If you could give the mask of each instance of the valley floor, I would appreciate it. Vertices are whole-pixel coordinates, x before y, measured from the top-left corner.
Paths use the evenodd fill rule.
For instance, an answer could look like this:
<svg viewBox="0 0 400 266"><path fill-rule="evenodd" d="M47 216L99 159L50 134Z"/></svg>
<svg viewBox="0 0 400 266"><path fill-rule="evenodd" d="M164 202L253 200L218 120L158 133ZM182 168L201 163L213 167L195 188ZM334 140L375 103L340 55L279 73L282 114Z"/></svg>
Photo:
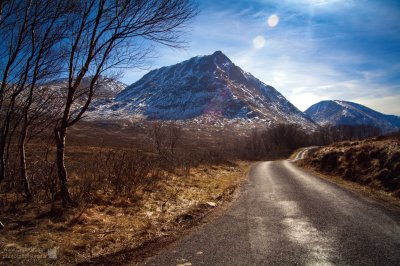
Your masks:
<svg viewBox="0 0 400 266"><path fill-rule="evenodd" d="M223 153L230 151L223 146L236 136L232 133L187 131L183 134L175 124L163 127L150 124L142 127L115 128L111 126L93 127L86 125L72 129L65 161L70 174L69 185L71 194L80 202L79 207L66 209L62 208L55 192L58 188L57 179L54 172L54 147L35 142L28 146L29 171L35 196L33 203L26 206L21 195L9 188L13 182L0 184L0 195L0 221L4 226L0 225L0 264L11 265L120 264L126 262L135 263L156 253L194 226L201 224L205 217L231 202L239 193L241 185L245 183L248 202L239 199L233 203L253 211L248 221L253 226L271 223L269 210L265 210L265 222L257 213L267 206L281 216L285 205L276 205L275 197L279 198L282 204L293 201L306 207L319 200L307 194L309 188L326 202L332 202L324 194L323 187L348 198L350 207L359 204L359 198L318 179L322 176L353 190L359 184L358 190L369 187L376 192L367 194L383 194L390 203L400 202L392 199L399 196L400 146L399 136L395 135L362 141L342 142L304 153L304 159L295 163L319 173L315 175L303 172L287 161L279 161L256 164L250 167L251 162L228 160ZM298 253L303 255L304 262L315 262L313 252L296 243ZM178 150L172 150L168 143L171 133L182 133ZM315 219L317 229L320 206L315 206L306 221ZM264 260L254 243L247 250L258 254L248 257L249 261L258 258ZM249 230L253 241L258 242L268 229L258 232ZM164 146L158 148L155 133L162 133ZM339 254L335 258L338 262L351 261ZM278 237L277 245L284 247L286 242ZM234 223L218 218L223 226ZM270 254L271 261L283 258ZM296 256L291 256L289 262L295 262ZM218 245L208 250L217 252ZM226 254L227 258L218 258L223 262L231 257ZM248 172L250 177L250 191L247 179ZM215 135L223 136L215 142ZM342 213L342 208L336 208L337 213ZM334 216L330 225L334 229ZM268 243L273 243L274 239L269 237ZM312 180L312 188L306 185ZM331 210L324 209L328 216ZM226 242L224 237L218 241Z"/></svg>
<svg viewBox="0 0 400 266"><path fill-rule="evenodd" d="M61 210L54 209L50 212L50 206L16 206L16 211L2 211L0 218L4 225L0 237L0 263L10 265L24 265L98 263L116 263L115 258L126 260L126 256L141 256L133 250L142 250L144 246L161 239L171 241L184 230L189 228L201 222L202 218L216 207L230 201L234 196L234 192L245 178L249 163L241 162L211 166L201 166L191 169L188 175L175 174L166 179L159 182L152 190L143 194L141 199L135 202L131 199L104 194L96 204L88 204L62 213Z"/></svg>
<svg viewBox="0 0 400 266"><path fill-rule="evenodd" d="M349 191L340 187L296 166L292 162L285 160L254 163L249 172L249 179L242 194L223 215L213 221L186 235L157 254L138 265L246 265L399 265L400 259L399 249L400 237L400 208L394 209L387 208L378 202Z"/></svg>

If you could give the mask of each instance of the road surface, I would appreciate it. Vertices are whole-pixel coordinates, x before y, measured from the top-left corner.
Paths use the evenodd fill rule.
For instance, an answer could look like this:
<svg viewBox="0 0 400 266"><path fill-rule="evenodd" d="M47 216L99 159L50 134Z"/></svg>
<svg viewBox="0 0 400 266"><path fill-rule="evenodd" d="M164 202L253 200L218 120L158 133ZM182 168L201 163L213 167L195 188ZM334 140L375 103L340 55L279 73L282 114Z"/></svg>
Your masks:
<svg viewBox="0 0 400 266"><path fill-rule="evenodd" d="M387 209L380 204L345 190L329 182L312 175L298 168L288 161L256 163L250 170L248 183L242 195L225 213L212 222L197 229L173 244L157 255L146 260L143 265L288 265L400 265L400 211Z"/></svg>
<svg viewBox="0 0 400 266"><path fill-rule="evenodd" d="M293 160L290 161L295 161L303 159L305 155L306 155L308 151L319 148L319 146L311 146L313 147L308 147L300 149Z"/></svg>

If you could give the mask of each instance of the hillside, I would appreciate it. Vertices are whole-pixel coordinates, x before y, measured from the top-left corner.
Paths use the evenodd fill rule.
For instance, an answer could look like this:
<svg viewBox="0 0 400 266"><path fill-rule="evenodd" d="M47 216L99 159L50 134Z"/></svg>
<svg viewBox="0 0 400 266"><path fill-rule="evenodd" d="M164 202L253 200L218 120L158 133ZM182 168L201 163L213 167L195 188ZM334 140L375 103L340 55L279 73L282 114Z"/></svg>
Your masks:
<svg viewBox="0 0 400 266"><path fill-rule="evenodd" d="M344 179L359 183L372 188L388 192L397 197L400 197L400 133L390 135L361 141L345 142L341 142L318 149L308 154L302 163L316 170L327 174L339 176Z"/></svg>
<svg viewBox="0 0 400 266"><path fill-rule="evenodd" d="M121 82L111 78L100 77L95 88L95 100L109 100L113 99L123 90L128 86ZM48 84L51 88L56 89L61 89L68 85L68 79L59 79L55 80ZM83 92L87 89L91 80L91 77L87 77L82 80L81 84L78 89Z"/></svg>
<svg viewBox="0 0 400 266"><path fill-rule="evenodd" d="M348 125L366 125L376 127L380 129L384 132L396 131L396 130L400 129L400 117L392 115L386 115L359 104L351 102L334 100L336 101L322 101L313 105L306 110L305 113L316 122L321 125L329 125L333 126Z"/></svg>
<svg viewBox="0 0 400 266"><path fill-rule="evenodd" d="M153 120L186 120L203 118L235 120L244 120L259 121L268 123L281 122L299 124L305 127L315 127L315 123L295 107L281 94L274 88L265 84L250 74L242 70L221 52L218 51L211 55L195 57L175 65L161 68L149 72L138 81L119 93L114 102L96 107L96 113L98 117L127 117L138 116Z"/></svg>

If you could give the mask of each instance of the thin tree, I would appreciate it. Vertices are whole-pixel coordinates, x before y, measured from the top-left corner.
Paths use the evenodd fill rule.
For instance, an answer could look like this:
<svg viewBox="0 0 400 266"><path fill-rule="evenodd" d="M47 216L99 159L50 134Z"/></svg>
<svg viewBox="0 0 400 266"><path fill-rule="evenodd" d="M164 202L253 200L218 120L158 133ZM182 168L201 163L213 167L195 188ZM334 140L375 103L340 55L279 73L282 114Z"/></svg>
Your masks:
<svg viewBox="0 0 400 266"><path fill-rule="evenodd" d="M8 150L13 136L20 125L20 139L18 147L20 155L20 172L28 199L30 198L29 184L26 173L24 144L28 127L29 113L34 92L38 88L37 84L53 77L62 58L58 48L55 54L55 49L63 38L62 34L63 30L61 26L69 5L65 4L61 1L22 0L18 1L1 1L0 8L0 31L2 38L0 45L0 79L0 112L1 116L0 127L0 182L5 178L6 165L9 155Z"/></svg>
<svg viewBox="0 0 400 266"><path fill-rule="evenodd" d="M182 128L178 125L176 123L172 123L168 125L168 140L170 153L173 158L175 155L176 149L179 143L179 142L182 138L184 133Z"/></svg>
<svg viewBox="0 0 400 266"><path fill-rule="evenodd" d="M29 202L32 198L26 164L26 157L25 146L27 139L28 129L34 125L36 120L45 115L49 118L53 111L57 109L57 105L54 104L54 92L43 89L43 85L38 87L38 82L48 80L55 76L57 72L61 70L59 66L63 56L55 49L60 47L60 43L64 37L65 27L62 22L66 21L62 18L67 15L68 10L63 2L59 1L53 1L44 3L40 0L33 16L38 18L39 25L31 29L31 46L33 58L31 69L31 80L26 86L25 93L21 107L21 121L18 148L20 175L23 182L26 199ZM34 97L35 93L41 95L40 99ZM52 111L48 111L50 102Z"/></svg>
<svg viewBox="0 0 400 266"><path fill-rule="evenodd" d="M60 182L60 193L64 207L69 204L73 205L67 186L68 176L65 164L65 153L67 129L75 124L83 117L91 102L100 76L106 76L113 69L125 67L134 67L142 64L156 43L174 47L181 47L182 43L179 38L185 25L196 13L196 7L188 0L150 0L140 1L126 0L122 1L110 0L78 0L72 2L76 11L73 15L74 24L70 29L67 51L68 56L66 73L68 80L62 116L58 120L54 132L57 148L57 169ZM89 84L82 88L82 81L85 77L90 79Z"/></svg>
<svg viewBox="0 0 400 266"><path fill-rule="evenodd" d="M29 11L31 7L30 3L13 1L7 1L1 4L0 31L2 38L2 42L0 42L0 79L0 113L1 117L0 126L0 182L5 178L6 156L5 152L10 131L12 128L12 120L14 113L15 101L24 88L16 85L22 80L24 68L26 70L30 60L29 41L29 30L32 21L29 15Z"/></svg>

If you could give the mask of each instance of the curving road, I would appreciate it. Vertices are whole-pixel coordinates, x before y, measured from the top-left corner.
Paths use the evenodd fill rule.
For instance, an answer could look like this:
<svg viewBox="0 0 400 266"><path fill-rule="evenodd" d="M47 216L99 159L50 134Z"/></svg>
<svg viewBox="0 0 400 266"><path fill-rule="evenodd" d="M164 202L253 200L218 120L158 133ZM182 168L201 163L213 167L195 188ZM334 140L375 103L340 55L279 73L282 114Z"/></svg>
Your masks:
<svg viewBox="0 0 400 266"><path fill-rule="evenodd" d="M303 159L305 155L306 155L308 151L319 148L319 146L311 146L313 147L308 147L300 149L297 153L294 159L290 161L295 161Z"/></svg>
<svg viewBox="0 0 400 266"><path fill-rule="evenodd" d="M387 209L378 203L347 191L329 182L312 175L298 168L288 161L256 163L250 170L248 183L243 194L222 216L184 237L159 254L146 260L144 265L342 265L400 265L400 211Z"/></svg>

